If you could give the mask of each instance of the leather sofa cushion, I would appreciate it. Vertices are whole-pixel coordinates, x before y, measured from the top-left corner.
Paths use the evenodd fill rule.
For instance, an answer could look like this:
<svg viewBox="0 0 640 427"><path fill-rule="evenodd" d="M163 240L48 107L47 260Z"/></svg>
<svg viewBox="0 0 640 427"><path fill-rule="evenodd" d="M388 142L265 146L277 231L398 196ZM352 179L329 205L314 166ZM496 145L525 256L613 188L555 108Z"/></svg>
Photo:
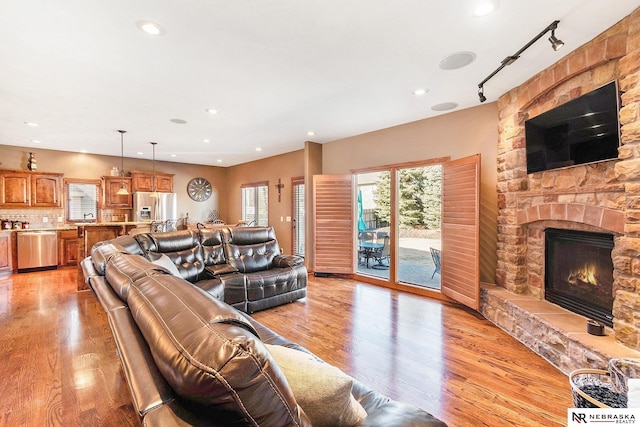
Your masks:
<svg viewBox="0 0 640 427"><path fill-rule="evenodd" d="M281 254L280 248L276 239L273 227L234 227L223 229L224 234L225 248L228 263L242 273L250 273L262 270L267 270L273 267L273 261L276 256Z"/></svg>
<svg viewBox="0 0 640 427"><path fill-rule="evenodd" d="M128 253L128 251L122 247L116 244L110 243L100 243L92 247L90 256L96 271L99 275L104 275L105 273L107 263L112 257L117 256Z"/></svg>
<svg viewBox="0 0 640 427"><path fill-rule="evenodd" d="M131 313L150 347L154 360L160 371L176 393L186 399L201 406L214 406L216 411L216 420L223 424L279 426L306 425L284 376L247 319L234 309L177 277L164 275L161 279L157 276L147 276L135 282L130 288L128 301Z"/></svg>
<svg viewBox="0 0 640 427"><path fill-rule="evenodd" d="M203 229L199 230L200 242L203 249L203 255L205 266L226 266L226 258L224 253L222 235L221 231L218 229L213 230L211 229Z"/></svg>
<svg viewBox="0 0 640 427"><path fill-rule="evenodd" d="M127 301L131 285L137 280L145 276L158 275L168 275L169 273L164 269L150 262L140 255L120 254L120 255L109 259L105 275L106 279L114 291L123 301Z"/></svg>
<svg viewBox="0 0 640 427"><path fill-rule="evenodd" d="M154 233L150 233L146 235L136 235L135 237L143 248L148 256L154 253L166 254L176 266L182 277L186 280L193 283L199 280L204 268L203 256L197 232L181 230L181 231Z"/></svg>

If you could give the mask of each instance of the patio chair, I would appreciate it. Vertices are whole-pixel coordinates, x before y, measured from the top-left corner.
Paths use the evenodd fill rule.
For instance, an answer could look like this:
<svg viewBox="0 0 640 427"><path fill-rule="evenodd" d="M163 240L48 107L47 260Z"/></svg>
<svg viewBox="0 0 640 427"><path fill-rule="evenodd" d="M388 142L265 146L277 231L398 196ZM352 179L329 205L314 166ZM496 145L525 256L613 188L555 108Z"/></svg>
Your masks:
<svg viewBox="0 0 640 427"><path fill-rule="evenodd" d="M383 248L377 249L373 252L373 257L378 263L373 265L372 268L389 268L390 248L390 238L387 234L384 238ZM387 265L384 265L382 261L385 259L387 260Z"/></svg>
<svg viewBox="0 0 640 427"><path fill-rule="evenodd" d="M435 269L431 277L433 279L436 273L440 274L441 264L441 251L435 248L431 247L430 248L431 255L435 266Z"/></svg>

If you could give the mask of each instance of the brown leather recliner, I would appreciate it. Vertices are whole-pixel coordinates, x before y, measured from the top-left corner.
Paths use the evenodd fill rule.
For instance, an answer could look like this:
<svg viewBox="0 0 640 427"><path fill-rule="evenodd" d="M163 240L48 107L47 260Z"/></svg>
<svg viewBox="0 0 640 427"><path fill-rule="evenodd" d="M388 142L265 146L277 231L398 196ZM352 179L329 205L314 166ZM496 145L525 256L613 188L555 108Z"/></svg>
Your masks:
<svg viewBox="0 0 640 427"><path fill-rule="evenodd" d="M131 236L122 236L105 243L112 243L122 247L125 252L143 255L148 259L169 268L173 264L182 278L240 310L249 313L291 302L306 297L307 271L302 257L283 254L276 238L273 227L226 227L221 229L184 230L160 233L142 233Z"/></svg>

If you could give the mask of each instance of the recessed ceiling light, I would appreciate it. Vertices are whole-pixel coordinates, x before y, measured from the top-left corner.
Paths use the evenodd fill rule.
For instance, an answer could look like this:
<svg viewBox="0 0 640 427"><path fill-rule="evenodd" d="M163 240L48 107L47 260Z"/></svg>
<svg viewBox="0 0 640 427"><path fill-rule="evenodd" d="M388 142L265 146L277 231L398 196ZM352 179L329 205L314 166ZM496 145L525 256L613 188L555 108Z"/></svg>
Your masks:
<svg viewBox="0 0 640 427"><path fill-rule="evenodd" d="M178 157L176 156L178 155L174 154L169 155L173 158Z"/></svg>
<svg viewBox="0 0 640 427"><path fill-rule="evenodd" d="M135 24L139 29L148 34L153 36L164 35L166 32L163 27L156 23L152 21L146 20L138 20Z"/></svg>
<svg viewBox="0 0 640 427"><path fill-rule="evenodd" d="M490 14L496 10L499 4L499 0L480 0L475 3L470 12L471 16L478 17L482 17L486 16Z"/></svg>
<svg viewBox="0 0 640 427"><path fill-rule="evenodd" d="M143 152L137 152L137 155L143 155Z"/></svg>
<svg viewBox="0 0 640 427"><path fill-rule="evenodd" d="M315 134L315 132L313 131L308 131L307 134L309 136L314 136Z"/></svg>
<svg viewBox="0 0 640 427"><path fill-rule="evenodd" d="M41 142L40 140L32 139L31 142L35 144L40 144Z"/></svg>
<svg viewBox="0 0 640 427"><path fill-rule="evenodd" d="M438 64L439 68L446 70L452 70L461 68L468 65L475 60L476 54L472 52L458 52L450 55L442 59Z"/></svg>
<svg viewBox="0 0 640 427"><path fill-rule="evenodd" d="M426 94L428 91L428 89L420 88L418 89L417 89L412 92L414 96L415 95L418 96Z"/></svg>
<svg viewBox="0 0 640 427"><path fill-rule="evenodd" d="M260 152L261 151L263 150L259 147L255 149L257 150L256 151Z"/></svg>
<svg viewBox="0 0 640 427"><path fill-rule="evenodd" d="M32 122L24 122L25 125L32 127L38 127L39 125L38 123Z"/></svg>
<svg viewBox="0 0 640 427"><path fill-rule="evenodd" d="M222 159L217 159L218 164L219 163L222 163Z"/></svg>
<svg viewBox="0 0 640 427"><path fill-rule="evenodd" d="M89 152L85 149L81 149L80 152L81 153L87 153Z"/></svg>
<svg viewBox="0 0 640 427"><path fill-rule="evenodd" d="M210 140L205 138L205 139L202 140L203 143L209 143L210 141Z"/></svg>
<svg viewBox="0 0 640 427"><path fill-rule="evenodd" d="M218 114L218 111L215 109L211 108L207 108L205 111L213 115Z"/></svg>
<svg viewBox="0 0 640 427"><path fill-rule="evenodd" d="M171 122L178 124L186 124L187 122L187 121L182 119L174 118L175 119L170 119Z"/></svg>
<svg viewBox="0 0 640 427"><path fill-rule="evenodd" d="M444 102L446 103L442 103L434 105L430 108L434 111L445 111L450 110L455 108L459 105L458 104L454 102Z"/></svg>

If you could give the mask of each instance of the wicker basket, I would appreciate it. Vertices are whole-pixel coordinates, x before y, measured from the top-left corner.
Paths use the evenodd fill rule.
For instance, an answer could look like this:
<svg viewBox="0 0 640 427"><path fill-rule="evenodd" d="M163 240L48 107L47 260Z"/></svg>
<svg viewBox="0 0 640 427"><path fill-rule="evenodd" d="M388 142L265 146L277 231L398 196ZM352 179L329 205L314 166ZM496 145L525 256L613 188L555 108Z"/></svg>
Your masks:
<svg viewBox="0 0 640 427"><path fill-rule="evenodd" d="M588 385L597 386L611 390L612 386L611 379L608 371L593 369L579 369L570 373L570 382L574 407L579 408L591 407L596 408L609 408L611 407L586 394L579 388ZM589 403L594 406L589 406L585 404L585 401Z"/></svg>

